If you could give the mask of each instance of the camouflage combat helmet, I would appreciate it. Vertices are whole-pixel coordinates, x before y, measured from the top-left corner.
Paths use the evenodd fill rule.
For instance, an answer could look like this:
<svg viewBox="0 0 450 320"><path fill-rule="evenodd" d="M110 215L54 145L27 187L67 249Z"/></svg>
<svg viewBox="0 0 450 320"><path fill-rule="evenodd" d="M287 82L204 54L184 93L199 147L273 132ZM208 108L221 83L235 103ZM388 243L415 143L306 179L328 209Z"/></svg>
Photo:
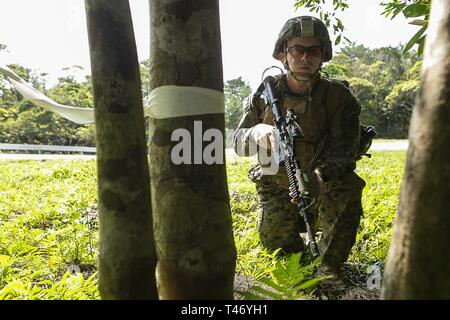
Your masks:
<svg viewBox="0 0 450 320"><path fill-rule="evenodd" d="M291 18L285 23L278 36L273 53L273 57L278 60L278 54L283 51L285 42L291 38L296 37L314 37L319 39L323 47L323 61L326 62L332 59L332 45L330 40L328 31L324 23L320 20L311 16L298 16L300 17Z"/></svg>

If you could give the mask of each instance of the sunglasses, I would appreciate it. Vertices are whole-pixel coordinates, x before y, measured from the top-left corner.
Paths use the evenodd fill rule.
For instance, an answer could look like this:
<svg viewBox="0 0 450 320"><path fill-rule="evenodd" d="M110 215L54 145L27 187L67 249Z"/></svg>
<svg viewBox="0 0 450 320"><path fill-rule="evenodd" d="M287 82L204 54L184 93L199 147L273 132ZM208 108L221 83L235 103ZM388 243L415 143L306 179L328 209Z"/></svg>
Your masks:
<svg viewBox="0 0 450 320"><path fill-rule="evenodd" d="M298 55L303 56L305 52L306 52L308 56L317 57L319 57L322 53L322 47L318 45L316 45L305 47L297 44L286 48L286 53L290 53L292 55Z"/></svg>

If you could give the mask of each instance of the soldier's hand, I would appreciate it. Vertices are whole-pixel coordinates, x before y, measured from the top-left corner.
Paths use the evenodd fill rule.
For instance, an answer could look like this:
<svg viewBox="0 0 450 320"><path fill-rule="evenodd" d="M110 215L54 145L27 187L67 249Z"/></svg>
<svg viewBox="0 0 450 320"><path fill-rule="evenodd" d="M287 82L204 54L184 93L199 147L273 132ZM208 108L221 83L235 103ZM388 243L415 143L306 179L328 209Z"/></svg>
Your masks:
<svg viewBox="0 0 450 320"><path fill-rule="evenodd" d="M298 204L298 198L295 198L294 195L293 191L291 187L289 187L289 195L291 198L291 203Z"/></svg>
<svg viewBox="0 0 450 320"><path fill-rule="evenodd" d="M275 144L275 139L273 135L274 126L269 125L265 124L259 124L254 127L253 128L251 133L255 142L260 146L268 150L270 150Z"/></svg>

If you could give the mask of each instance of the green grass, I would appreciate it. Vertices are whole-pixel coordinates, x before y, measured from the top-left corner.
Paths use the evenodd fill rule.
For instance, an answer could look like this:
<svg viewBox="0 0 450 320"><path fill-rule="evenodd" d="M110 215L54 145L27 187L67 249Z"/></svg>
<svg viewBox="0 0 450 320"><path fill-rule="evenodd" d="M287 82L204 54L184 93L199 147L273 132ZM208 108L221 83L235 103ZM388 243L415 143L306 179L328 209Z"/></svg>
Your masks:
<svg viewBox="0 0 450 320"><path fill-rule="evenodd" d="M0 161L0 299L99 299L96 271L96 262L98 251L98 226L96 218L97 196L96 168L94 160L83 160L61 161ZM384 262L388 251L392 224L396 211L405 155L405 151L372 151L372 159L359 160L357 171L366 181L367 185L363 192L364 215L358 233L357 240L349 260L362 267ZM258 202L254 184L247 177L247 172L254 159L232 157L227 164L228 179L235 240L238 254L236 272L255 279L260 279L280 275L280 270L292 268L292 260L267 251L261 246L257 232L258 212Z"/></svg>
<svg viewBox="0 0 450 320"><path fill-rule="evenodd" d="M355 246L350 259L360 262L370 264L384 261L388 252L392 226L395 215L397 211L401 182L404 171L404 164L406 156L406 151L372 151L372 159L365 158L358 162L357 168L356 172L366 181L366 186L364 190L362 199L364 215L361 221Z"/></svg>
<svg viewBox="0 0 450 320"><path fill-rule="evenodd" d="M258 200L254 183L247 178L247 171L251 164L251 160L234 157L227 165L227 170L231 208L233 223L233 229L238 256L236 271L253 278L258 278L272 271L276 263L276 253L270 253L260 244L257 230L258 216Z"/></svg>
<svg viewBox="0 0 450 320"><path fill-rule="evenodd" d="M98 241L94 218L89 216L89 209L96 207L96 176L94 161L51 161L45 162L29 161L9 162L3 160L0 164L0 299L95 299L99 297L95 275Z"/></svg>

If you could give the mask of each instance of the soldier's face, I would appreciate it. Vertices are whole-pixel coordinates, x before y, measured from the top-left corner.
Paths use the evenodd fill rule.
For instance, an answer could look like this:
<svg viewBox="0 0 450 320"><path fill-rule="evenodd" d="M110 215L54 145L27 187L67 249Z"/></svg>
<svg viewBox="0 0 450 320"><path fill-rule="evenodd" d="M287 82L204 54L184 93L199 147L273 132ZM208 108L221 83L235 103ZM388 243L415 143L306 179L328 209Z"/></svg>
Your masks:
<svg viewBox="0 0 450 320"><path fill-rule="evenodd" d="M298 72L306 75L311 75L317 71L321 65L323 53L322 47L320 42L317 38L311 37L296 37L288 40L286 48L287 48L287 55L284 54L282 60L287 59L290 69L294 72Z"/></svg>

